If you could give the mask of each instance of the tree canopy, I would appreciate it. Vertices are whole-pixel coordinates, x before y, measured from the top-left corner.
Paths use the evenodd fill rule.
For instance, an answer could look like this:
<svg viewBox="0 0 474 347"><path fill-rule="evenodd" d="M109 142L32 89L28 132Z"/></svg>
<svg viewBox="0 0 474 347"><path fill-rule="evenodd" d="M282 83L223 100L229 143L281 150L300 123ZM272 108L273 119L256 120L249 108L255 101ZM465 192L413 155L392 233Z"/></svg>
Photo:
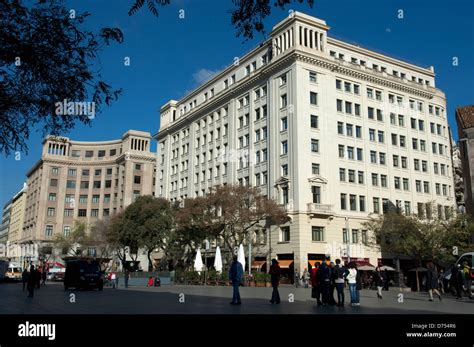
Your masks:
<svg viewBox="0 0 474 347"><path fill-rule="evenodd" d="M43 130L44 134L58 135L74 127L76 123L91 124L93 116L83 112L75 114L57 112L57 103L66 100L70 102L94 102L94 115L99 112L103 103L108 105L119 97L121 90L113 88L103 80L98 62L99 53L103 47L114 41L119 43L123 42L123 35L119 28L104 28L96 33L83 29L83 25L90 13L75 13L65 7L63 0L39 0L28 6L22 0L6 0L0 3L0 152L8 156L13 151L28 151L27 141L34 127Z"/></svg>

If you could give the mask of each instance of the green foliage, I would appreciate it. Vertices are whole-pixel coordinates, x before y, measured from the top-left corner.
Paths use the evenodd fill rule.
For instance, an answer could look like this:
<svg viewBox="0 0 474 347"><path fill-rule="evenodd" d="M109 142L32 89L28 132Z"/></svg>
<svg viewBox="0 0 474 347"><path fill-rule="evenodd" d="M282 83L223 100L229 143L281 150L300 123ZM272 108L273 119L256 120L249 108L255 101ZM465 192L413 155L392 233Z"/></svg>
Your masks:
<svg viewBox="0 0 474 347"><path fill-rule="evenodd" d="M421 218L415 215L407 216L393 212L384 215L372 217L369 221L364 223L364 227L372 232L372 237L369 243L371 246L379 248L381 251L397 255L402 255L407 256L415 260L419 266L423 260L431 260L439 262L452 262L454 258L452 253L453 247L457 247L460 251L473 247L469 243L469 238L473 229L473 225L468 216L464 215L449 216L449 220L443 220L435 217L429 218ZM432 203L430 209L435 212Z"/></svg>
<svg viewBox="0 0 474 347"><path fill-rule="evenodd" d="M89 100L95 103L95 113L100 112L102 101L108 105L120 95L121 90L113 90L102 78L100 70L97 64L100 50L112 41L123 42L123 34L118 28L103 28L97 33L85 30L81 27L90 13L78 13L72 19L70 11L65 5L63 0L34 1L30 6L25 6L22 1L7 0L0 3L0 152L8 155L15 150L28 151L27 141L33 127L37 126L42 129L44 134L58 135L73 128L77 122L90 125L92 120L89 114L68 115L56 114L56 103L64 100L85 102Z"/></svg>

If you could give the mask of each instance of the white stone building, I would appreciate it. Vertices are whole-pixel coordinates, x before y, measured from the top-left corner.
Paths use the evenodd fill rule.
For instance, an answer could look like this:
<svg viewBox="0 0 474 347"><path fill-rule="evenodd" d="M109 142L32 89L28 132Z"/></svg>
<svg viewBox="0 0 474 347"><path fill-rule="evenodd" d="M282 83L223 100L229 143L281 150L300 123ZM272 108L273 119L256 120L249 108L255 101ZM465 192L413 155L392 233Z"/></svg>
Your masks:
<svg viewBox="0 0 474 347"><path fill-rule="evenodd" d="M330 253L332 259L346 256L362 258L375 265L385 256L363 245L369 236L360 224L372 213L383 213L384 208L399 207L404 213L435 214L445 215L454 204L453 186L445 94L436 88L434 69L417 66L328 36L329 28L324 21L301 13L295 12L274 27L268 40L180 100L171 100L160 109L160 131L154 136L158 141L157 179L155 195L175 200L206 194L211 186L221 184L246 184L260 187L263 193L285 205L292 219L288 225L273 229L266 239L266 246L270 244L271 256L282 260L281 265L301 269ZM426 202L436 201L437 211L426 210Z"/></svg>

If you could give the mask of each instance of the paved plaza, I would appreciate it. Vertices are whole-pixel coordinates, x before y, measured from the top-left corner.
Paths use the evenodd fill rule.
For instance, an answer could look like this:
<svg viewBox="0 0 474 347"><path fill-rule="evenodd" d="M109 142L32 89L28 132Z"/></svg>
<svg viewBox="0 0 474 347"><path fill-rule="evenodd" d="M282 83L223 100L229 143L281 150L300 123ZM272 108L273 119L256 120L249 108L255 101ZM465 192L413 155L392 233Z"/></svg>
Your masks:
<svg viewBox="0 0 474 347"><path fill-rule="evenodd" d="M342 308L331 306L317 306L315 299L311 299L311 289L284 286L280 287L281 304L275 305L269 304L272 288L241 287L242 306L233 306L229 304L233 293L231 287L169 285L160 287L134 287L113 289L106 287L102 292L95 290L86 291L82 290L64 291L62 283L50 283L36 291L33 299L27 298L27 293L22 291L22 285L17 283L2 283L0 287L0 314L344 314L474 314L474 301L466 298L459 302L451 295L443 295L443 301L428 302L428 293L403 292L403 303L399 296L400 292L393 288L387 292L383 292L384 296L383 300L377 299L375 290L361 290L360 295L361 307L350 307L349 293L346 289L346 306ZM76 302L71 302L72 297Z"/></svg>

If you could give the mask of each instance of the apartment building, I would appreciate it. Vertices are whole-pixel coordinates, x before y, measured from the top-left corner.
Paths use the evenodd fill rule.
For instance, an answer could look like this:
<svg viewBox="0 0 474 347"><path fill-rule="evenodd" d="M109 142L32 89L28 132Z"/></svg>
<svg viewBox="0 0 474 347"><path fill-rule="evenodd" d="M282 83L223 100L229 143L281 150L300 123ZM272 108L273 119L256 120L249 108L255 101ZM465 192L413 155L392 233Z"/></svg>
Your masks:
<svg viewBox="0 0 474 347"><path fill-rule="evenodd" d="M27 191L27 187L26 182L22 189L17 193L16 193L12 199L12 203L10 221L10 225L8 239L9 243L14 243L18 242L23 230L23 225L25 212Z"/></svg>
<svg viewBox="0 0 474 347"><path fill-rule="evenodd" d="M75 221L86 222L89 226L99 219L112 216L130 204L140 195L152 195L154 191L154 175L156 156L151 150L151 135L147 132L129 130L119 140L90 142L73 141L66 137L49 136L44 140L41 159L27 172L27 194L23 226L18 239L22 243L34 242L41 244L47 243L57 234L67 235L72 231Z"/></svg>
<svg viewBox="0 0 474 347"><path fill-rule="evenodd" d="M460 159L462 166L462 171L464 187L464 195L466 211L474 217L474 202L473 204L474 186L473 168L474 164L474 105L468 105L470 106L458 107L456 110L456 120L458 128L458 146L460 154Z"/></svg>
<svg viewBox="0 0 474 347"><path fill-rule="evenodd" d="M180 100L171 100L160 108L160 130L154 137L158 140L156 196L165 197L174 201L205 194L215 184L240 184L260 187L262 193L284 205L292 220L288 224L273 228L265 233L266 257L277 257L283 267L303 269L330 254L333 258L348 257L376 265L386 256L367 246L369 235L361 224L372 214L380 214L393 207L408 214L448 216L454 204L453 182L445 94L436 88L434 68L417 66L328 36L329 27L324 20L295 12L273 27L268 40ZM434 202L436 207L432 212L429 202Z"/></svg>

